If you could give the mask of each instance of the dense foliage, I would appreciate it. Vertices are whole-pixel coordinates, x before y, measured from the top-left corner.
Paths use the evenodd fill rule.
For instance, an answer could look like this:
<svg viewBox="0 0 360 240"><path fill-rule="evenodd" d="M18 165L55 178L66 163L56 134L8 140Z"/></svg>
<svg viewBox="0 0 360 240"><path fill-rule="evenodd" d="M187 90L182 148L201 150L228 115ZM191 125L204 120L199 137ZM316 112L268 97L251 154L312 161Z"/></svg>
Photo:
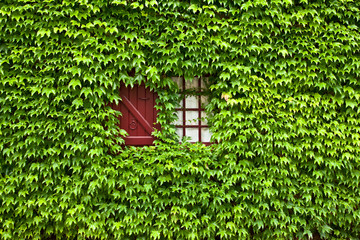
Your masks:
<svg viewBox="0 0 360 240"><path fill-rule="evenodd" d="M158 1L100 0L0 0L0 239L7 239L214 239L302 239L317 237L328 239L360 239L360 126L359 122L360 84L359 76L360 56L360 2L355 0L165 0ZM131 85L144 82L159 94L157 106L162 130L155 133L158 138L155 146L139 148L121 146L125 132L117 127L117 112L108 107L109 102L120 101L118 90L121 82ZM183 76L187 79L197 76L210 76L211 101L206 110L214 115L209 119L216 144L209 147L199 144L179 143L172 123L179 96L177 87L172 80L172 76Z"/></svg>

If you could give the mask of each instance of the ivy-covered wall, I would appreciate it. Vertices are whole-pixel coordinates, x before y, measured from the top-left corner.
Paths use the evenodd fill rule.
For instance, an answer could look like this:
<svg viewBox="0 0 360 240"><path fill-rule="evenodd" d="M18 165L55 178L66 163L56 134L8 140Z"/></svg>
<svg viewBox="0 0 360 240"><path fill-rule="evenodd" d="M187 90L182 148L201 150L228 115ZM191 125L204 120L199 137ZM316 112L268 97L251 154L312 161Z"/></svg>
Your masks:
<svg viewBox="0 0 360 240"><path fill-rule="evenodd" d="M111 0L0 0L0 239L299 239L360 239L360 157L360 126L359 122L360 84L359 76L360 56L360 2L355 0L153 0L149 1ZM158 122L162 128L154 134L159 138L154 146L139 148L121 146L124 131L116 127L118 113L107 105L120 100L117 92L121 82L131 85L143 82L159 94L157 106L159 110ZM212 127L214 145L178 143L173 122L175 109L180 98L178 88L172 80L173 76L184 76L187 80L197 76L209 76L211 101L206 110L213 115L209 120Z"/></svg>

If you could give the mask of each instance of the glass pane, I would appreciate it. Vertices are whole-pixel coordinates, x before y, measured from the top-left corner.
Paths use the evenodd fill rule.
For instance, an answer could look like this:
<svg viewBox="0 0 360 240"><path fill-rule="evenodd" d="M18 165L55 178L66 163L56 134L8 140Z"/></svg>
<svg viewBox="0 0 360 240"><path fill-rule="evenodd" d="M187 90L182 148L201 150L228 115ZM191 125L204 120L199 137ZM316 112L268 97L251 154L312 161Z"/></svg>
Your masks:
<svg viewBox="0 0 360 240"><path fill-rule="evenodd" d="M183 105L183 99L181 99L178 106L175 107L179 108L183 108L184 103Z"/></svg>
<svg viewBox="0 0 360 240"><path fill-rule="evenodd" d="M186 81L185 84L185 88L188 89L198 89L198 80L199 82L198 78L195 78L190 81Z"/></svg>
<svg viewBox="0 0 360 240"><path fill-rule="evenodd" d="M210 142L211 136L212 135L209 129L210 128L202 128L201 131L202 138L202 142Z"/></svg>
<svg viewBox="0 0 360 240"><path fill-rule="evenodd" d="M176 114L177 116L177 120L173 123L176 125L183 125L183 112L181 111L177 111Z"/></svg>
<svg viewBox="0 0 360 240"><path fill-rule="evenodd" d="M183 88L183 81L182 77L172 77L172 80L177 83L178 86L181 91Z"/></svg>
<svg viewBox="0 0 360 240"><path fill-rule="evenodd" d="M192 139L189 141L193 142L195 142L199 141L198 135L199 133L199 129L197 128L186 128L186 132L185 132L187 137L189 137Z"/></svg>
<svg viewBox="0 0 360 240"><path fill-rule="evenodd" d="M201 125L207 125L208 123L207 119L207 115L206 112L202 111L201 112Z"/></svg>
<svg viewBox="0 0 360 240"><path fill-rule="evenodd" d="M176 134L180 137L180 141L183 136L183 129L181 128L176 128Z"/></svg>
<svg viewBox="0 0 360 240"><path fill-rule="evenodd" d="M208 80L208 77L204 77L206 78L201 78L201 88L204 89L206 88Z"/></svg>
<svg viewBox="0 0 360 240"><path fill-rule="evenodd" d="M198 118L199 120L199 112L197 111L186 111L186 125L198 125L199 121Z"/></svg>
<svg viewBox="0 0 360 240"><path fill-rule="evenodd" d="M209 103L209 97L206 95L202 95L201 98L201 106L204 107Z"/></svg>
<svg viewBox="0 0 360 240"><path fill-rule="evenodd" d="M198 96L186 96L185 99L185 107L188 108L199 108L198 100Z"/></svg>

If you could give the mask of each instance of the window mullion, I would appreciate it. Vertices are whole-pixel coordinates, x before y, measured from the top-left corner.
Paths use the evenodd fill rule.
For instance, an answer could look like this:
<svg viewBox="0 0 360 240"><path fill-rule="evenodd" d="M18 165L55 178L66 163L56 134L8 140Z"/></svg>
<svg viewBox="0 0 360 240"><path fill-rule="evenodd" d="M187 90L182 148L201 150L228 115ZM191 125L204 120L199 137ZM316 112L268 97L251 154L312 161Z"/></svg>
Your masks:
<svg viewBox="0 0 360 240"><path fill-rule="evenodd" d="M201 78L199 78L198 81L198 93L199 91L198 100L198 138L199 142L202 142L201 129Z"/></svg>
<svg viewBox="0 0 360 240"><path fill-rule="evenodd" d="M186 127L185 129L186 123L186 96L184 95L183 100L183 110L182 108L183 114L183 128L182 126L183 133L183 137L186 136ZM183 84L182 88L183 92L184 93L186 88L185 87L185 79L186 78L182 77Z"/></svg>

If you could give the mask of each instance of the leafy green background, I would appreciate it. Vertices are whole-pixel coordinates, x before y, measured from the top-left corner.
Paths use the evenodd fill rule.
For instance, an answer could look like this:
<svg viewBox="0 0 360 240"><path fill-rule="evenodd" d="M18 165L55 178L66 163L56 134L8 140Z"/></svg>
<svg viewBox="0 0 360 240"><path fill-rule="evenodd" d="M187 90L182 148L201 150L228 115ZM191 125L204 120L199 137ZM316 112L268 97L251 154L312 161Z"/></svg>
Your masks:
<svg viewBox="0 0 360 240"><path fill-rule="evenodd" d="M202 0L179 1L171 0L152 1L90 0L0 0L0 239L272 239L276 238L295 239L319 238L328 239L360 239L359 142L360 2L353 0ZM159 95L157 106L162 130L155 133L158 138L155 146L139 148L121 146L125 132L117 127L117 113L107 105L120 100L118 90L121 82L132 85L144 82ZM184 76L187 80L197 76L210 76L211 101L206 110L214 115L209 119L216 144L207 147L200 144L178 143L172 123L179 96L177 87L172 80L172 76Z"/></svg>

